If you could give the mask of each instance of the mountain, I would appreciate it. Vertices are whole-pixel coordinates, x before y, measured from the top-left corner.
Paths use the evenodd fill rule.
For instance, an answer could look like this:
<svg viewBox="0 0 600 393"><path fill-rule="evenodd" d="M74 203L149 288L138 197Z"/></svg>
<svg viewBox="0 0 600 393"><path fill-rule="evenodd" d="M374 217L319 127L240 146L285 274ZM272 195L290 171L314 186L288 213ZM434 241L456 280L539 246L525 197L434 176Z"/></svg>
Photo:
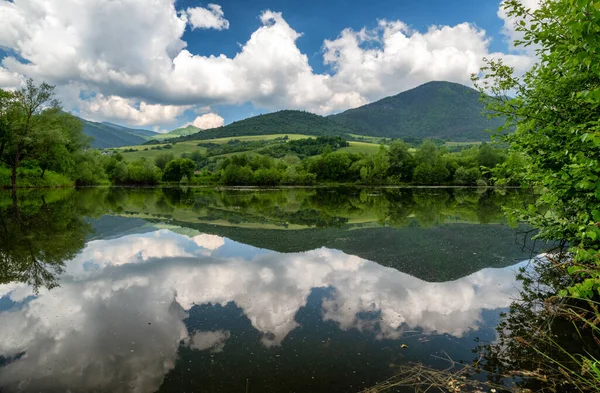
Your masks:
<svg viewBox="0 0 600 393"><path fill-rule="evenodd" d="M126 146L143 144L154 135L157 135L153 131L129 128L106 122L98 123L80 119L84 126L83 131L85 135L92 137L91 147L96 148L105 148Z"/></svg>
<svg viewBox="0 0 600 393"><path fill-rule="evenodd" d="M161 134L155 134L151 139L159 140L170 139L178 137L185 136L192 134L197 133L202 130L194 126L188 124L188 126L175 129L167 133Z"/></svg>
<svg viewBox="0 0 600 393"><path fill-rule="evenodd" d="M222 127L207 130L203 130L193 134L177 138L176 141L195 140L202 140L226 137L258 135L283 134L330 135L344 135L350 132L348 128L329 118L303 111L293 110L283 110L277 112L261 115L238 121Z"/></svg>
<svg viewBox="0 0 600 393"><path fill-rule="evenodd" d="M352 133L372 136L411 139L435 138L456 141L478 141L489 140L490 136L485 129L494 129L503 124L503 119L487 119L482 113L484 109L482 104L479 100L480 92L457 83L435 81L427 83L418 87L378 101L328 117L343 127L350 129Z"/></svg>

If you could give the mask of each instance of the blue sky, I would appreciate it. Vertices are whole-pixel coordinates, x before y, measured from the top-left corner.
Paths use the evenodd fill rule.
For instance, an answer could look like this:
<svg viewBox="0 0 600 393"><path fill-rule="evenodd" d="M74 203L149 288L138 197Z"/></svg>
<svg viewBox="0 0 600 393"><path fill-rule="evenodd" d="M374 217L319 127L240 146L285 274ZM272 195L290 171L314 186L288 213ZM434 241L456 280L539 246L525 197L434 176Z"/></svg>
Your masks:
<svg viewBox="0 0 600 393"><path fill-rule="evenodd" d="M164 131L192 123L202 128L209 128L258 114L286 108L306 110L325 115L361 105L414 87L431 80L448 80L469 85L469 75L478 70L483 57L500 57L519 70L528 68L533 60L532 53L514 52L510 42L516 37L509 18L499 12L500 2L496 0L464 1L415 0L327 1L250 1L228 0L209 2L193 0L89 0L85 2L74 0L0 0L0 14L6 17L5 27L0 30L0 88L17 88L26 77L55 84L65 109L90 120L109 121L128 126Z"/></svg>

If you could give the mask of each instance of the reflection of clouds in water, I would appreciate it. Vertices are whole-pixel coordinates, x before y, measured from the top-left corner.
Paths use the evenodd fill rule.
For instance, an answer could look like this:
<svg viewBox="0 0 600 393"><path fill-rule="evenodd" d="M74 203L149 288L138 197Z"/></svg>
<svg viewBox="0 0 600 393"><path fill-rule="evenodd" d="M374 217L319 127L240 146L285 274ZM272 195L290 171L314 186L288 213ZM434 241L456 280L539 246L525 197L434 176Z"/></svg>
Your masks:
<svg viewBox="0 0 600 393"><path fill-rule="evenodd" d="M193 349L201 351L211 349L211 352L217 353L222 351L225 345L226 340L230 338L230 331L217 330L219 331L197 331L186 341L186 345Z"/></svg>
<svg viewBox="0 0 600 393"><path fill-rule="evenodd" d="M241 308L256 329L263 333L263 343L268 346L277 345L297 326L295 315L315 287L331 287L334 291L323 303L324 318L338 323L342 329L374 327L358 319L356 314L367 310L381 313L379 337L397 337L404 326L460 336L470 329L477 328L483 309L494 309L509 306L511 294L517 294L511 270L486 269L467 277L448 283L428 283L397 271L360 258L324 248L304 253L290 254L268 253L246 260L243 255L217 259L210 257L210 246L221 242L213 237L203 238L202 247L193 239L164 230L156 232L111 240L90 242L76 259L67 263L66 274L59 287L51 291L41 291L39 296L20 307L0 314L3 339L0 343L0 355L10 357L25 352L24 356L0 369L0 384L14 386L24 381L28 390L42 389L46 386L68 387L76 390L151 391L158 388L166 372L173 367L180 340L197 349L222 350L229 335L228 331L196 332L190 338L183 322L187 312L194 304L226 304L232 301ZM8 291L12 300L19 302L31 294L23 285L11 287L1 286L0 290Z"/></svg>
<svg viewBox="0 0 600 393"><path fill-rule="evenodd" d="M112 266L145 262L151 259L179 257L196 257L204 255L210 255L212 251L224 244L224 238L217 236L203 234L189 238L164 229L148 233L124 236L118 239L90 241L79 255L73 260L67 263L67 274L80 277L84 271L89 274L108 266Z"/></svg>
<svg viewBox="0 0 600 393"><path fill-rule="evenodd" d="M209 250L214 250L224 245L224 238L216 235L204 234L200 234L192 238L195 243L199 246L205 248Z"/></svg>

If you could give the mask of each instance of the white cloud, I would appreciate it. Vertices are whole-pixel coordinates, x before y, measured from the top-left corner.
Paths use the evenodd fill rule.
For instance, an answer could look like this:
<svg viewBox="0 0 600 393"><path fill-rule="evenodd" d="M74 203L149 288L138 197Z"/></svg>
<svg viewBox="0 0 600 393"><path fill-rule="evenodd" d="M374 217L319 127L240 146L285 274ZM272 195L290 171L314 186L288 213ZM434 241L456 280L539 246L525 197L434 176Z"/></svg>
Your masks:
<svg viewBox="0 0 600 393"><path fill-rule="evenodd" d="M87 118L91 120L107 120L127 123L133 125L142 126L173 123L177 117L192 107L189 105L170 105L148 104L143 101L136 105L135 101L131 99L127 99L117 96L104 96L99 94L92 99L86 100L81 103L80 112Z"/></svg>
<svg viewBox="0 0 600 393"><path fill-rule="evenodd" d="M20 74L9 71L3 67L0 66L0 88L5 89L12 90L18 88L23 82L23 78Z"/></svg>
<svg viewBox="0 0 600 393"><path fill-rule="evenodd" d="M10 56L3 59L2 66L10 73L29 76L56 84L78 86L97 97L79 103L81 113L95 118L145 125L173 122L186 108L250 102L261 109L304 109L325 114L357 106L416 86L430 80L445 80L470 84L470 74L478 71L484 57L500 57L521 70L531 66L532 57L526 54L489 53L490 38L484 30L467 23L450 26L432 26L425 32L414 31L401 21L381 21L376 29L343 30L337 38L323 41L323 61L332 68L330 73L315 74L306 56L295 43L301 35L288 24L281 13L266 10L260 17L261 26L254 31L235 56L195 54L188 51L182 37L188 22L194 28L226 28L228 23L219 4L177 11L175 0L155 0L151 7L143 0L123 0L107 4L101 0L21 0L14 2L0 2L0 13L4 24L0 34L0 46L10 48L26 61L22 62Z"/></svg>
<svg viewBox="0 0 600 393"><path fill-rule="evenodd" d="M215 128L220 127L224 125L224 118L214 113L208 113L197 117L191 124L196 127L202 130Z"/></svg>
<svg viewBox="0 0 600 393"><path fill-rule="evenodd" d="M229 28L229 21L224 18L224 13L221 6L216 4L208 4L208 8L199 7L189 8L186 11L189 21L193 29L199 28L200 29L214 29L221 30Z"/></svg>

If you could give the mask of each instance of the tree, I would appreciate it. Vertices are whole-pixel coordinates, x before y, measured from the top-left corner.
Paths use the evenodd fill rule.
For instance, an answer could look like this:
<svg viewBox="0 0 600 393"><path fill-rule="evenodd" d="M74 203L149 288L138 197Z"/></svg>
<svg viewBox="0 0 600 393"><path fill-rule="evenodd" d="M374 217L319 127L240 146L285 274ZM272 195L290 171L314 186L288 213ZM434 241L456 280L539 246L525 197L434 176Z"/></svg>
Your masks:
<svg viewBox="0 0 600 393"><path fill-rule="evenodd" d="M173 153L160 153L155 159L155 165L164 172L165 168L170 161L174 160L175 157L174 157Z"/></svg>
<svg viewBox="0 0 600 393"><path fill-rule="evenodd" d="M390 145L388 153L389 157L389 165L388 174L402 182L411 182L415 164L415 159L409 151L409 147L403 140L395 140Z"/></svg>
<svg viewBox="0 0 600 393"><path fill-rule="evenodd" d="M12 132L10 125L9 118L9 112L11 108L13 100L13 93L6 91L0 89L0 159L2 158L5 147L11 140Z"/></svg>
<svg viewBox="0 0 600 393"><path fill-rule="evenodd" d="M43 127L40 121L40 114L45 110L58 108L58 102L54 98L54 87L44 83L39 86L35 85L32 79L29 79L24 87L13 94L13 98L7 114L10 130L10 138L5 148L5 161L12 169L11 182L13 192L16 193L17 171L25 153L32 143L31 134Z"/></svg>
<svg viewBox="0 0 600 393"><path fill-rule="evenodd" d="M42 170L42 177L47 169L67 170L72 164L71 155L87 145L88 139L82 133L83 126L79 120L68 114L61 111L58 102L55 98L54 86L43 83L38 86L30 78L23 88L13 93L0 92L0 160L11 167L11 186L16 193L17 179L17 172L23 160L28 159L36 160Z"/></svg>
<svg viewBox="0 0 600 393"><path fill-rule="evenodd" d="M196 165L192 160L185 158L181 158L179 159L173 160L168 163L165 168L163 178L167 181L179 182L185 175L189 180L193 176Z"/></svg>

